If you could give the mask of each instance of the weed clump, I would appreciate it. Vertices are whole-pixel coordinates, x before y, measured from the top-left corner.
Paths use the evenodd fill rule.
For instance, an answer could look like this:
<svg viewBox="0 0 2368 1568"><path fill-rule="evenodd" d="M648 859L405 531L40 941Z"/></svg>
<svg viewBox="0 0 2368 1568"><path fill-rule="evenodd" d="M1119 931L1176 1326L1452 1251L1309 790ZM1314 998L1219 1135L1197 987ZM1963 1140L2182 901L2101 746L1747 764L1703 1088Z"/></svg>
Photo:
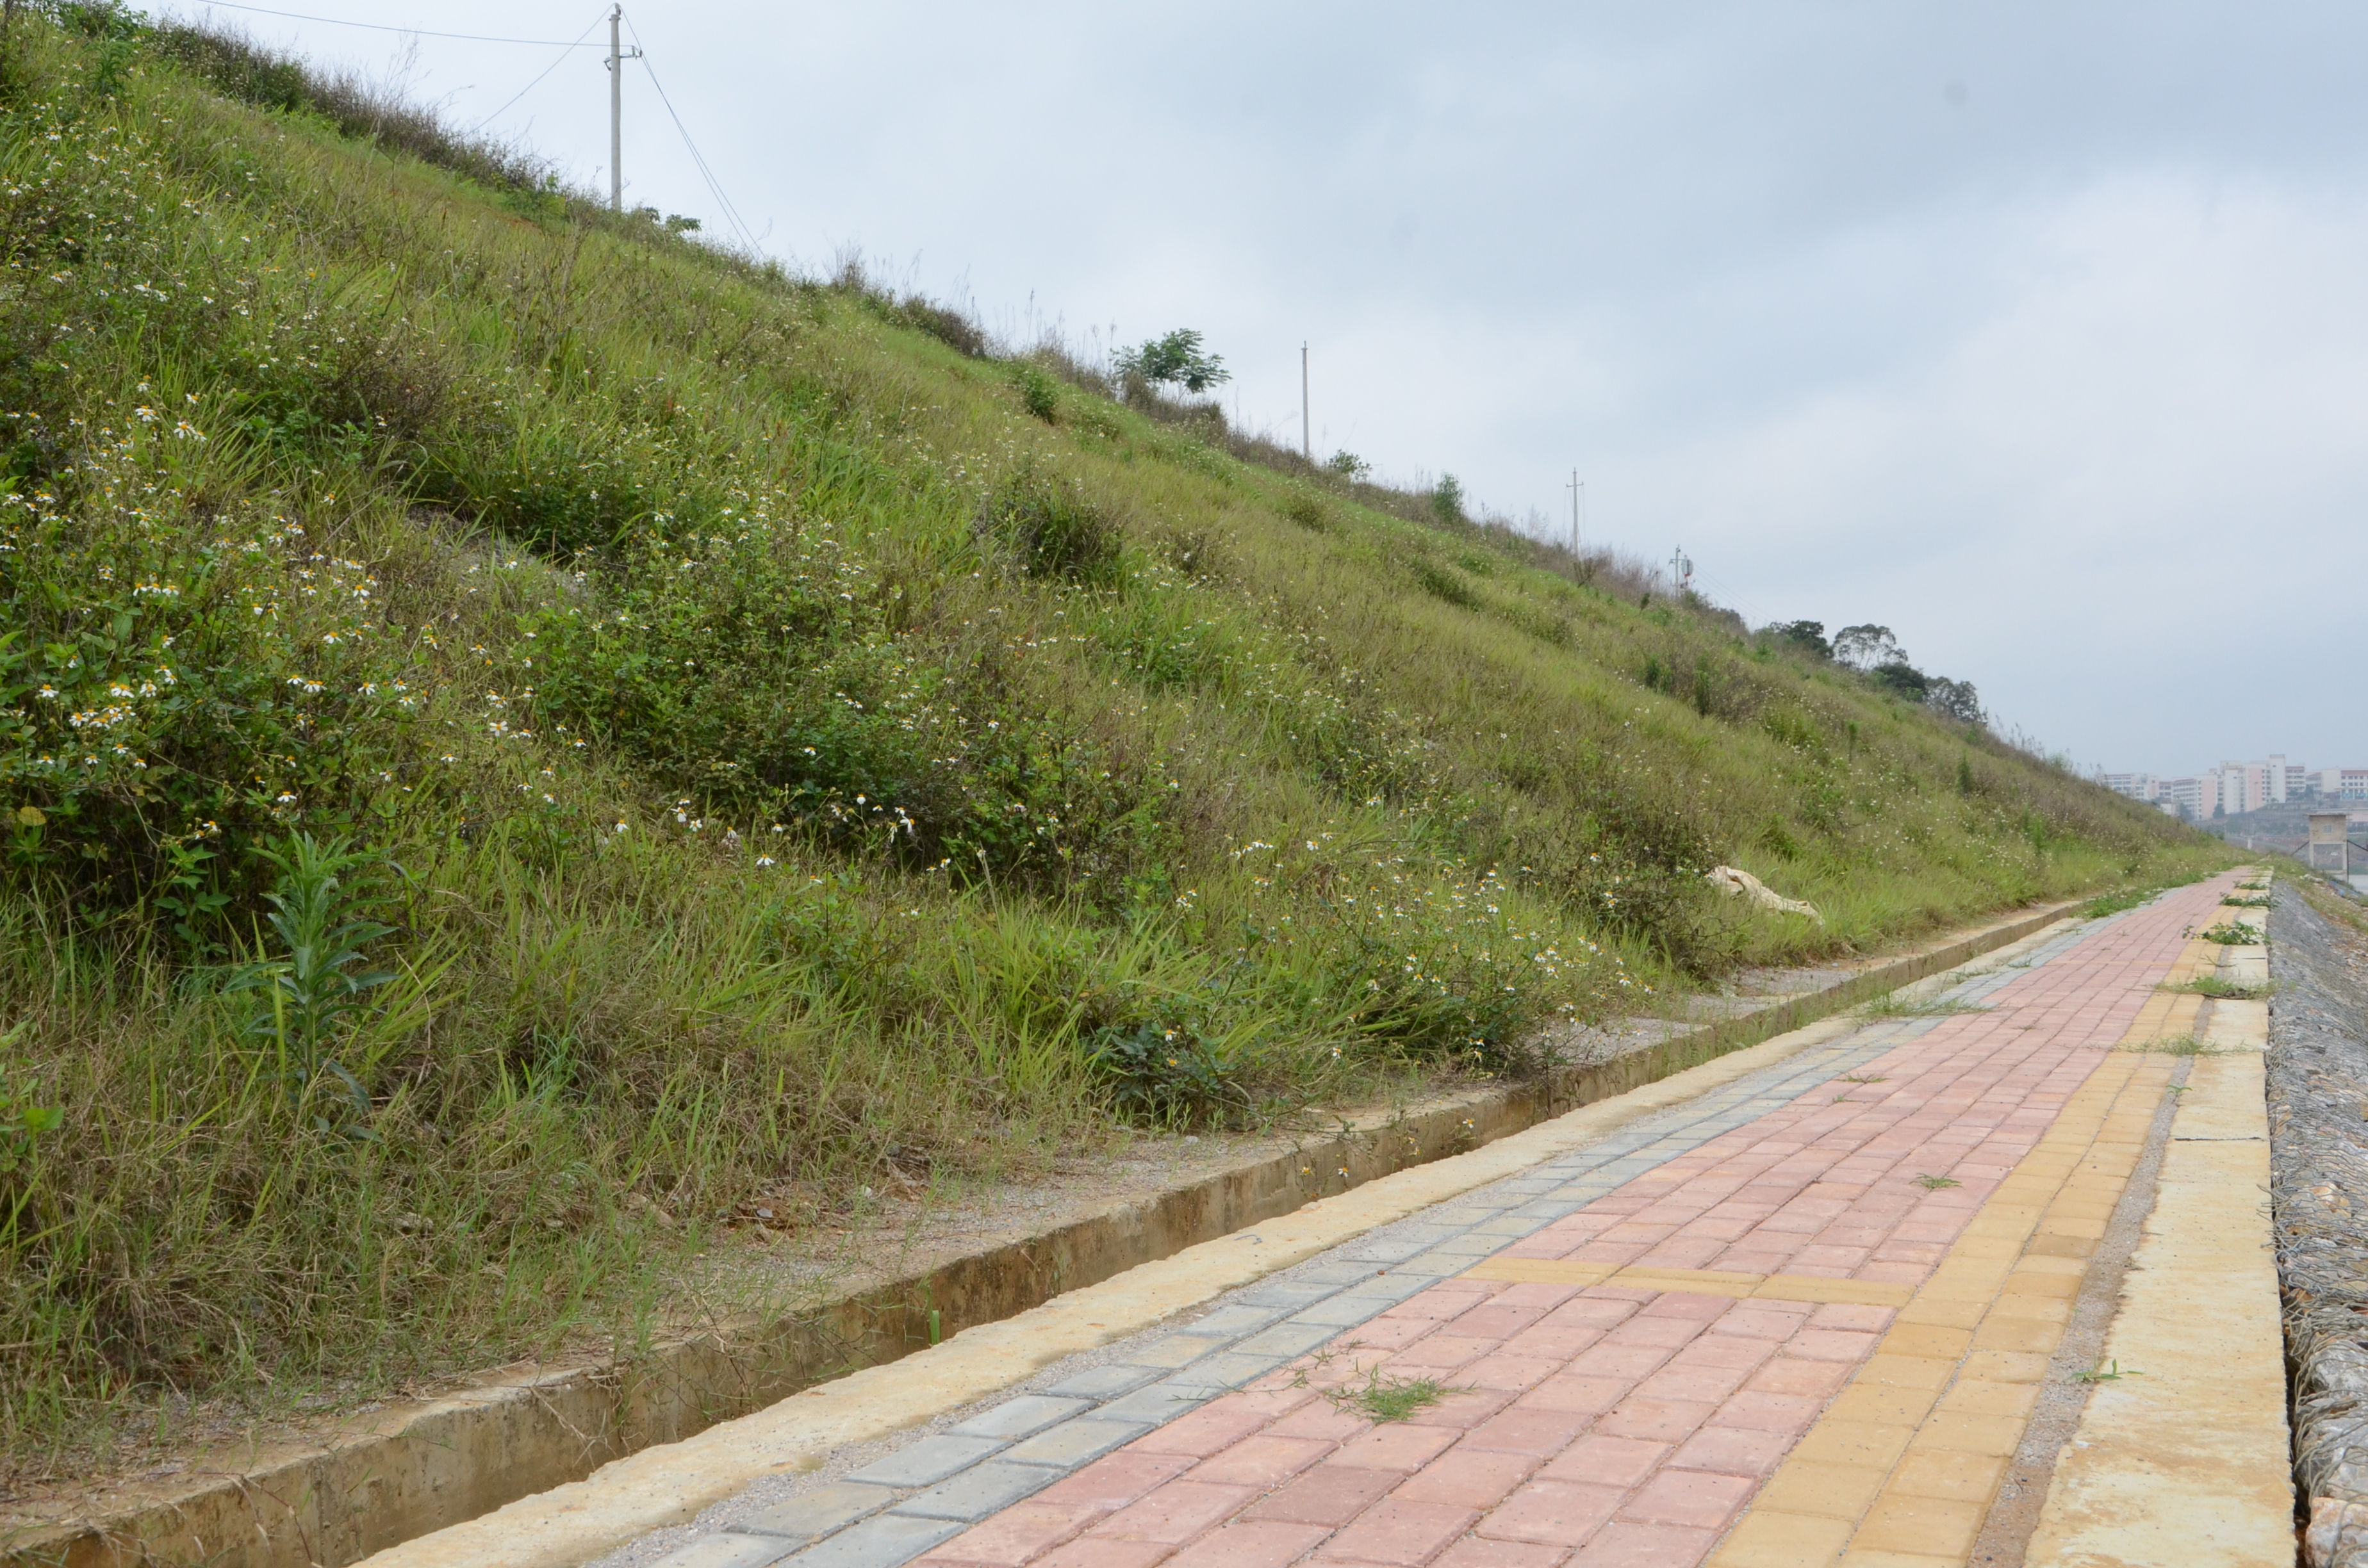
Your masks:
<svg viewBox="0 0 2368 1568"><path fill-rule="evenodd" d="M1122 557L1122 534L1110 517L1075 489L1031 467L1023 467L996 490L980 515L979 528L1027 577L1079 586L1106 587L1115 584Z"/></svg>
<svg viewBox="0 0 2368 1568"><path fill-rule="evenodd" d="M1040 367L1022 361L1012 366L1012 378L1023 406L1031 415L1048 424L1056 423L1060 412L1061 399L1058 382Z"/></svg>
<svg viewBox="0 0 2368 1568"><path fill-rule="evenodd" d="M2156 896L2156 890L2121 889L2100 895L2081 905L2078 913L2079 918L2097 921L2144 905Z"/></svg>
<svg viewBox="0 0 2368 1568"><path fill-rule="evenodd" d="M2193 994L2219 1000L2250 1001L2262 999L2271 993L2269 985L2248 985L2226 980L2214 974L2203 974L2182 983L2158 984L2156 989L2166 993Z"/></svg>
<svg viewBox="0 0 2368 1568"><path fill-rule="evenodd" d="M1989 1006L1949 998L1935 998L1918 1001L1900 998L1896 992L1868 1004L1861 1009L1861 1016L1873 1019L1938 1017L1984 1013L1993 1010Z"/></svg>
<svg viewBox="0 0 2368 1568"><path fill-rule="evenodd" d="M1315 532L1325 532L1330 524L1324 504L1312 495L1295 494L1286 499L1282 508L1283 515L1292 521Z"/></svg>
<svg viewBox="0 0 2368 1568"><path fill-rule="evenodd" d="M1128 1028L1109 1026L1098 1032L1090 1048L1089 1062L1108 1080L1112 1106L1123 1117L1157 1127L1184 1127L1228 1123L1252 1108L1251 1097L1239 1081L1235 1064L1189 1028L1146 1020Z"/></svg>
<svg viewBox="0 0 2368 1568"><path fill-rule="evenodd" d="M2160 1054L2177 1057L2214 1056L2229 1053L2229 1048L2214 1045L2192 1034L2160 1038L2123 1048L2139 1053Z"/></svg>

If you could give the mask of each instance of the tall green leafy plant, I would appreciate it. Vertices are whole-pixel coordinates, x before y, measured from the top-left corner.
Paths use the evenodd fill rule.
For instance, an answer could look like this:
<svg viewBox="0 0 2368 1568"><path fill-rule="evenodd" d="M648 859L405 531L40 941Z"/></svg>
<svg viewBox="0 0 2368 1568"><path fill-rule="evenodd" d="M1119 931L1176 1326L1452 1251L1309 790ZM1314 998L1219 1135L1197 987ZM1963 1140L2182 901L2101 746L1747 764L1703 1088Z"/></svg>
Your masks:
<svg viewBox="0 0 2368 1568"><path fill-rule="evenodd" d="M393 933L394 928L359 912L359 903L381 857L351 848L343 837L324 843L306 834L290 835L283 849L259 852L281 871L276 890L264 896L273 910L267 919L283 951L241 968L226 988L229 993L261 992L265 1005L245 1029L249 1037L265 1042L272 1054L271 1066L295 1105L322 1131L365 1138L371 1102L359 1078L339 1056L340 1045L370 1005L370 993L396 977L391 971L363 969L365 946Z"/></svg>
<svg viewBox="0 0 2368 1568"><path fill-rule="evenodd" d="M63 1108L32 1104L9 1085L5 1071L0 1071L0 1244L14 1240L19 1218L31 1199L37 1155L37 1139L63 1125ZM0 1035L0 1051L13 1046L27 1026L21 1023Z"/></svg>

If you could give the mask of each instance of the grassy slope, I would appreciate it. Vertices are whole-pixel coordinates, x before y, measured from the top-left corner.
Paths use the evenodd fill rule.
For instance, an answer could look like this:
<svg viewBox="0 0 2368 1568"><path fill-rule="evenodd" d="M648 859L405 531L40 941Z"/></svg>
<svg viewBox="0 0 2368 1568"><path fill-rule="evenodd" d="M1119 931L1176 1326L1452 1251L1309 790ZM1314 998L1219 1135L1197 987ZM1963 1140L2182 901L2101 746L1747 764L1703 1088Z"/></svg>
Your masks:
<svg viewBox="0 0 2368 1568"><path fill-rule="evenodd" d="M2186 874L2220 853L2125 801L1677 606L1640 606L1230 456L1070 386L1036 418L1010 366L963 357L862 292L809 285L342 141L326 123L217 99L138 40L100 41L20 21L0 147L9 494L0 512L0 771L15 832L0 895L1 1093L64 1113L54 1132L0 1132L0 1196L17 1210L0 1303L0 1416L18 1454L108 1442L113 1421L176 1396L351 1397L580 1333L645 1329L713 1218L762 1195L788 1224L828 1214L875 1175L1007 1175L1110 1127L1112 1094L1177 1115L1315 1103L1436 1071L1518 1071L1543 1024L1618 1011L1728 967L1873 948L2042 896ZM264 925L273 848L297 829L361 843L352 903L394 928L365 945L394 976L348 1024L306 1039L225 981L282 944ZM1699 869L1721 859L1822 906L1827 925L1750 916L1702 892ZM1094 1068L1091 1046L1133 1040L1131 1074ZM368 1113L346 1107L323 1055L364 1086Z"/></svg>

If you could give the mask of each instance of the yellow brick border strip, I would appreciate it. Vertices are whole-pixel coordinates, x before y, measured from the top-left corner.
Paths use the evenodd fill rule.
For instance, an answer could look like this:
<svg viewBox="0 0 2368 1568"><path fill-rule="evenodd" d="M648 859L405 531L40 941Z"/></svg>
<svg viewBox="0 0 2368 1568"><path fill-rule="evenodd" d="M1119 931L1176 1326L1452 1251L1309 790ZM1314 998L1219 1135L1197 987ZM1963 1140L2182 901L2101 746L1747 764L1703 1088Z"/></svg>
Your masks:
<svg viewBox="0 0 2368 1568"><path fill-rule="evenodd" d="M2119 1568L2176 1562L2184 1568L2291 1568L2295 1557L2294 1506L2281 1305L2272 1237L2263 1201L2271 1178L2265 1075L2270 1025L2265 1003L2214 1000L2203 1038L2214 1048L2193 1062L2171 1119L2151 1208L2100 1354L2121 1369L2144 1374L2102 1383L2092 1392L2055 1468L2023 1559L2032 1568ZM2246 961L2261 962L2261 949L2233 947L2221 954L2222 971Z"/></svg>
<svg viewBox="0 0 2368 1568"><path fill-rule="evenodd" d="M1785 1459L1706 1565L1716 1568L1964 1568L2031 1413L2094 1251L2141 1155L2175 1061L2146 1047L2194 1032L2203 1006L2197 996L2156 994L2029 1153L1992 1193L1850 1382ZM2165 979L2180 984L2216 963L2217 947L2191 939Z"/></svg>

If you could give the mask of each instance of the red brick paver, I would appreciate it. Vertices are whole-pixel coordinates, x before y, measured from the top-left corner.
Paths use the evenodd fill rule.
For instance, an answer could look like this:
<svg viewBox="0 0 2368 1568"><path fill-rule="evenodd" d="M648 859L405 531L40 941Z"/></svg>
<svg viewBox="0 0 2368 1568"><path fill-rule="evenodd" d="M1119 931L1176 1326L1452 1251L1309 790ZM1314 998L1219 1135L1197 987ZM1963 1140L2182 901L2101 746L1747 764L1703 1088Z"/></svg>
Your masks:
<svg viewBox="0 0 2368 1568"><path fill-rule="evenodd" d="M1402 1568L1691 1568L1705 1558L1892 1324L1890 1306L1713 1293L1708 1280L1671 1290L1637 1283L1515 1282L1463 1277L1440 1282L1341 1335L1322 1356L1200 1408L961 1535L921 1560L940 1568L1280 1568L1296 1562ZM1997 1185L2039 1139L2179 957L2185 927L2209 922L2223 890L2218 879L2135 912L1992 993L1987 1012L1951 1016L1841 1081L1831 1082L1662 1165L1496 1255L1500 1258L1826 1280L1919 1285ZM1454 1392L1406 1422L1375 1426L1330 1397L1380 1368L1387 1377L1436 1379Z"/></svg>

